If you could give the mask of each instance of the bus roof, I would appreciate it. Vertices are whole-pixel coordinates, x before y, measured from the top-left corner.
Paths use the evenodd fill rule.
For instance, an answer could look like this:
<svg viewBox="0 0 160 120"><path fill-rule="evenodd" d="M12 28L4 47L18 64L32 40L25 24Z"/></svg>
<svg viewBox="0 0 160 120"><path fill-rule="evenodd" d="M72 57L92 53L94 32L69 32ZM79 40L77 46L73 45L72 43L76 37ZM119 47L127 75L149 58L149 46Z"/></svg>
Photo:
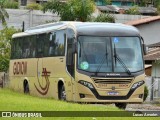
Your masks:
<svg viewBox="0 0 160 120"><path fill-rule="evenodd" d="M55 30L59 30L68 28L72 28L78 35L88 35L111 36L139 36L139 32L135 27L122 24L118 23L109 23L91 22L56 22L58 23L53 23L42 25L35 27L33 27L25 31L26 32L17 33L12 36L13 38L26 36L38 34L50 32Z"/></svg>

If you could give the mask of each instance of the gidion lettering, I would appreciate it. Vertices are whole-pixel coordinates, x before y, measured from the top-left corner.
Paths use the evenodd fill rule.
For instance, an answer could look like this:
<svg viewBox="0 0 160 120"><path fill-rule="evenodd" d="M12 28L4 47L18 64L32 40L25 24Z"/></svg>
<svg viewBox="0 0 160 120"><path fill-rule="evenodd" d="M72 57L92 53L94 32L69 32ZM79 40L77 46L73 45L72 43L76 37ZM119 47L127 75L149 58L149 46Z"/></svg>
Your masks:
<svg viewBox="0 0 160 120"><path fill-rule="evenodd" d="M13 69L13 74L16 75L20 75L18 74L25 75L27 72L27 62L21 61L23 62L14 62Z"/></svg>

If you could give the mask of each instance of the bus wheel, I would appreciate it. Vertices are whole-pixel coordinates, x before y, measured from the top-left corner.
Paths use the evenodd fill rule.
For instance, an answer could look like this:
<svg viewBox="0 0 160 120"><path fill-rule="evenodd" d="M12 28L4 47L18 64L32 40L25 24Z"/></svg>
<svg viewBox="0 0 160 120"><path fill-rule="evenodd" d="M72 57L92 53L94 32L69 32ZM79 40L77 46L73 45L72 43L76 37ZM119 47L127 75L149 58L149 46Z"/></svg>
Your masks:
<svg viewBox="0 0 160 120"><path fill-rule="evenodd" d="M59 93L59 99L65 101L66 99L66 93L64 85L63 84L60 88Z"/></svg>
<svg viewBox="0 0 160 120"><path fill-rule="evenodd" d="M125 109L127 105L127 103L115 103L115 106L121 109Z"/></svg>
<svg viewBox="0 0 160 120"><path fill-rule="evenodd" d="M29 84L27 80L24 80L24 84L23 82L24 86L24 93L29 94Z"/></svg>

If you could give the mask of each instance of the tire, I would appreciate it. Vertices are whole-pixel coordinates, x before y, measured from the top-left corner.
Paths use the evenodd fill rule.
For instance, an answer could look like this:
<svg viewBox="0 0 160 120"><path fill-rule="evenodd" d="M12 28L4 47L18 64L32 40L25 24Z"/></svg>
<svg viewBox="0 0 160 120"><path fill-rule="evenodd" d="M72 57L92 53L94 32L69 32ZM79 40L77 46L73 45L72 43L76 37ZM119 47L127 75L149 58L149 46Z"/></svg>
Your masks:
<svg viewBox="0 0 160 120"><path fill-rule="evenodd" d="M24 92L25 94L29 94L29 86L28 82L25 82L24 87Z"/></svg>
<svg viewBox="0 0 160 120"><path fill-rule="evenodd" d="M64 85L63 84L60 88L59 95L59 99L63 101L66 101L66 93Z"/></svg>
<svg viewBox="0 0 160 120"><path fill-rule="evenodd" d="M127 103L114 103L116 104L114 105L120 109L125 109L127 105Z"/></svg>

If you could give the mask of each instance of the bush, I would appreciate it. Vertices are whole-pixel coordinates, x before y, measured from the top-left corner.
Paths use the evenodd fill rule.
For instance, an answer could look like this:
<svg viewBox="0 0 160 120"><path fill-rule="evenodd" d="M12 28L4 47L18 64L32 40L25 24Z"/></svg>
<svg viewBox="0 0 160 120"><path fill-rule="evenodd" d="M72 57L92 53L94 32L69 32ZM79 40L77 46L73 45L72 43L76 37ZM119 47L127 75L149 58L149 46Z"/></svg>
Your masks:
<svg viewBox="0 0 160 120"><path fill-rule="evenodd" d="M125 14L136 15L140 15L139 8L138 6L134 6L132 7L128 10L125 11Z"/></svg>
<svg viewBox="0 0 160 120"><path fill-rule="evenodd" d="M42 6L38 4L34 3L32 4L28 4L26 8L27 9L37 10L41 10L42 8Z"/></svg>
<svg viewBox="0 0 160 120"><path fill-rule="evenodd" d="M19 6L18 2L7 0L6 0L4 4L4 7L7 8L14 9L18 9L19 7Z"/></svg>
<svg viewBox="0 0 160 120"><path fill-rule="evenodd" d="M108 13L104 14L106 13L102 13L100 14L95 18L92 20L95 22L108 22L115 23L115 17L112 15Z"/></svg>
<svg viewBox="0 0 160 120"><path fill-rule="evenodd" d="M144 95L143 100L145 101L148 95L148 90L147 86L145 86L144 91Z"/></svg>
<svg viewBox="0 0 160 120"><path fill-rule="evenodd" d="M10 45L12 41L12 35L15 33L20 32L20 30L18 30L13 27L9 27L5 26L1 31L0 29L0 72L3 72L1 71L6 72L8 70L9 66L9 62L11 49L11 45Z"/></svg>

